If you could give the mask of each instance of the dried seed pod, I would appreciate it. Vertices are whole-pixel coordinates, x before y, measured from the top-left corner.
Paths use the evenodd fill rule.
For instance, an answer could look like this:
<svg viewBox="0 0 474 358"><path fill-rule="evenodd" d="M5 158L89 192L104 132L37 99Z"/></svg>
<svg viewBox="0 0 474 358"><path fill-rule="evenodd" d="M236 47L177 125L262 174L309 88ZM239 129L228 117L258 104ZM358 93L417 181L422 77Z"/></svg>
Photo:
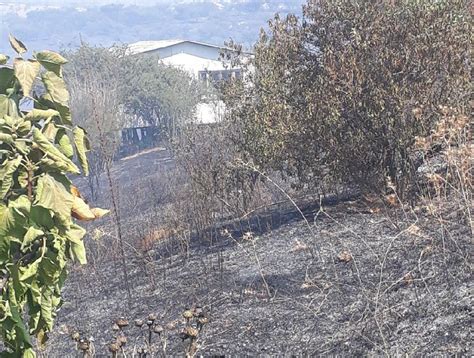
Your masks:
<svg viewBox="0 0 474 358"><path fill-rule="evenodd" d="M192 327L186 327L186 331L187 335L193 338L197 337L199 333L199 332L196 328Z"/></svg>
<svg viewBox="0 0 474 358"><path fill-rule="evenodd" d="M189 334L188 334L186 329L183 329L179 334L179 336L183 341L189 338L190 337Z"/></svg>
<svg viewBox="0 0 474 358"><path fill-rule="evenodd" d="M182 315L185 319L189 320L189 319L193 318L193 312L190 310L185 310Z"/></svg>
<svg viewBox="0 0 474 358"><path fill-rule="evenodd" d="M198 318L198 323L202 325L204 325L208 323L209 321L207 317L203 316Z"/></svg>
<svg viewBox="0 0 474 358"><path fill-rule="evenodd" d="M136 327L140 327L141 329L142 325L143 327L144 321L140 319L136 319L134 322L134 324Z"/></svg>
<svg viewBox="0 0 474 358"><path fill-rule="evenodd" d="M123 317L119 317L121 318L117 319L115 323L121 328L128 326L129 324L128 320L127 320Z"/></svg>
<svg viewBox="0 0 474 358"><path fill-rule="evenodd" d="M412 272L410 272L406 273L403 277L403 283L406 285L411 285L414 281L414 276L410 273Z"/></svg>
<svg viewBox="0 0 474 358"><path fill-rule="evenodd" d="M337 257L340 262L344 262L348 263L349 262L353 259L352 256L349 251L345 250L344 250Z"/></svg>
<svg viewBox="0 0 474 358"><path fill-rule="evenodd" d="M120 329L119 325L118 325L114 323L112 326L112 330L115 331L119 331Z"/></svg>
<svg viewBox="0 0 474 358"><path fill-rule="evenodd" d="M193 309L193 314L195 317L199 317L203 315L204 314L203 312L203 308L199 306L196 306L194 310Z"/></svg>
<svg viewBox="0 0 474 358"><path fill-rule="evenodd" d="M108 350L109 348L109 352L114 353L118 352L120 348L120 345L118 343L114 342L110 344L109 343Z"/></svg>
<svg viewBox="0 0 474 358"><path fill-rule="evenodd" d="M147 323L148 327L151 327L153 325L153 321L149 320L147 320L146 325Z"/></svg>
<svg viewBox="0 0 474 358"><path fill-rule="evenodd" d="M80 340L80 333L76 331L75 331L71 333L71 339L77 342Z"/></svg>
<svg viewBox="0 0 474 358"><path fill-rule="evenodd" d="M160 325L155 325L153 329L153 332L159 334L161 334L163 332L164 328Z"/></svg>
<svg viewBox="0 0 474 358"><path fill-rule="evenodd" d="M128 341L126 336L122 335L118 337L117 338L117 342L120 346L124 346L127 342Z"/></svg>
<svg viewBox="0 0 474 358"><path fill-rule="evenodd" d="M78 348L83 351L88 351L90 346L88 341L83 339L80 339L79 341Z"/></svg>
<svg viewBox="0 0 474 358"><path fill-rule="evenodd" d="M176 324L173 320L172 322L167 323L165 327L166 329L170 331L170 330L174 330L176 328Z"/></svg>
<svg viewBox="0 0 474 358"><path fill-rule="evenodd" d="M148 320L151 321L155 321L157 318L156 314L150 313L148 316Z"/></svg>

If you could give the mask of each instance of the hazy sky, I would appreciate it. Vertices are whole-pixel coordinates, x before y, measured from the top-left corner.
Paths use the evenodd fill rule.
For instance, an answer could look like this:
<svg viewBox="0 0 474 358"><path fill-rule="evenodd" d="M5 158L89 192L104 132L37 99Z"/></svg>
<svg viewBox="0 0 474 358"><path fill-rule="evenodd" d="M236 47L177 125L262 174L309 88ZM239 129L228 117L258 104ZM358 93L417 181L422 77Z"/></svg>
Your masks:
<svg viewBox="0 0 474 358"><path fill-rule="evenodd" d="M281 14L290 13L300 13L303 0L14 0L0 0L0 53L10 53L11 50L7 40L10 32L28 45L30 49L48 49L55 50L76 47L83 41L93 45L109 46L115 43L131 43L144 40L158 40L179 38L218 44L222 44L230 38L246 46L251 46L258 38L260 28L267 26L267 21L277 12ZM101 6L113 3L119 6Z"/></svg>
<svg viewBox="0 0 474 358"><path fill-rule="evenodd" d="M185 2L186 0L122 0L0 0L0 4L13 4L20 5L24 4L27 5L53 5L57 6L64 5L78 5L84 6L101 5L114 3L115 4L122 4L145 5L151 5L159 3L168 3L170 4L180 2ZM188 0L186 1L194 1L192 0Z"/></svg>

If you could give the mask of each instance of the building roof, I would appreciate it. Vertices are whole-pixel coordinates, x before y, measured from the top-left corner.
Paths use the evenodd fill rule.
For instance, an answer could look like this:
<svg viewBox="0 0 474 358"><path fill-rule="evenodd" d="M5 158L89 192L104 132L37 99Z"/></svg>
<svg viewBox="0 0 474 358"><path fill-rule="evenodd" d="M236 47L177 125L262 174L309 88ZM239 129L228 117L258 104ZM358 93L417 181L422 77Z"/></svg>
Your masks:
<svg viewBox="0 0 474 358"><path fill-rule="evenodd" d="M169 47L179 44L184 43L190 43L213 48L220 49L225 49L227 47L214 45L202 42L187 40L173 39L171 40L147 41L139 41L128 45L129 50L132 54L136 54L148 52Z"/></svg>

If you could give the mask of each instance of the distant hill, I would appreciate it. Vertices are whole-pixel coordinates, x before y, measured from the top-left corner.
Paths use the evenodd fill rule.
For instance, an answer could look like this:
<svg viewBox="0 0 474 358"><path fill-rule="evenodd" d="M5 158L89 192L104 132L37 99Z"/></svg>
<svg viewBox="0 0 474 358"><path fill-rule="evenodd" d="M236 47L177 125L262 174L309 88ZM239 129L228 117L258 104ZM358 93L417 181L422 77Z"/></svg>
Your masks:
<svg viewBox="0 0 474 358"><path fill-rule="evenodd" d="M91 44L107 46L116 43L127 43L142 40L156 40L174 38L183 38L219 44L230 38L249 46L257 40L259 29L266 26L268 20L277 12L281 14L293 13L300 14L304 0L229 0L139 1L134 2L147 5L114 4L104 5L89 5L94 2L68 2L68 6L62 5L60 1L50 0L41 3L46 5L38 5L33 2L23 1L23 3L0 3L0 52L11 53L7 39L9 31L23 41L31 49L39 50L47 48L55 50L78 46L81 39ZM103 0L96 3L103 4Z"/></svg>

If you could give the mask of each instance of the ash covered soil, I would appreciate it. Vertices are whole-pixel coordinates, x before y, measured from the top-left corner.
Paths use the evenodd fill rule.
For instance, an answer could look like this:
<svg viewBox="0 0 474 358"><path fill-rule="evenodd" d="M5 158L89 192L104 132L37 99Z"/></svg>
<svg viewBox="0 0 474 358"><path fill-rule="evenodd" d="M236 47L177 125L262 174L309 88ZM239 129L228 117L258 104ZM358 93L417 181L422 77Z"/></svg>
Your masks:
<svg viewBox="0 0 474 358"><path fill-rule="evenodd" d="M406 209L370 210L359 200L347 201L319 207L311 204L305 206L305 220L293 209L261 213L256 220L260 225L242 229L242 223L229 222L218 229L222 236L212 243L197 239L191 242L187 256L172 239L159 242L148 252L136 250L136 243L149 227L158 223L161 208L167 201L158 194L163 189L160 179L173 164L165 151L153 150L115 163L112 174L118 193L131 299L128 299L112 217L88 227L91 233L86 239L89 250L88 266L70 266L70 275L64 290L64 304L58 314L56 326L42 355L50 357L76 356L75 344L67 335L76 329L85 337L93 337L96 356L108 356L107 346L114 334L111 328L113 321L122 315L132 321L156 312L162 325L172 322L177 328L165 331L160 344L156 335L153 349L158 350L165 341L167 355L184 355L183 344L178 334L183 325L181 314L184 309L196 305L204 307L210 319L199 339L199 355L265 356L314 355L452 355L472 356L472 242L469 226L461 223L455 210L441 221L427 215L422 209L415 211ZM124 330L128 338L127 356L131 357L134 349L143 345L143 332L132 325ZM107 207L111 201L106 193L96 202ZM78 185L87 193L84 180ZM102 187L107 190L104 177Z"/></svg>

